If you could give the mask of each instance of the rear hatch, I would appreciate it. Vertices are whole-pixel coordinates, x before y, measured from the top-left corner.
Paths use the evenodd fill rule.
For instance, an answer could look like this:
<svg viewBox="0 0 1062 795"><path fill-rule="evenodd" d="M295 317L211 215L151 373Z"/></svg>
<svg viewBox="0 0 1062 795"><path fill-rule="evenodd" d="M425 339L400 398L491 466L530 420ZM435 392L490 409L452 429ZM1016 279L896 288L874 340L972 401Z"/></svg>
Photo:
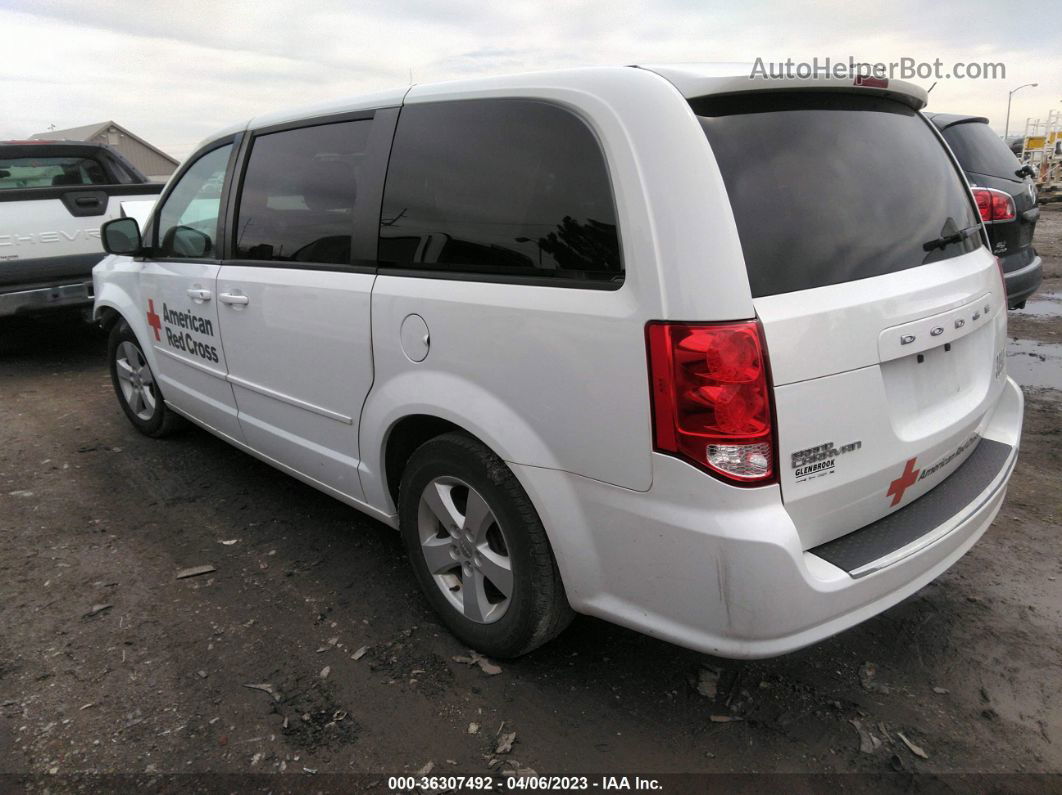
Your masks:
<svg viewBox="0 0 1062 795"><path fill-rule="evenodd" d="M1039 213L1035 198L1035 189L1031 179L1023 174L1019 176L1022 166L1012 152L988 126L985 119L974 117L957 117L961 120L938 126L967 177L972 187L983 187L1003 191L1012 197L1015 207L1015 220L986 223L994 255L1000 256L1005 272L1018 270L1031 262L1034 256L1031 245Z"/></svg>
<svg viewBox="0 0 1062 795"><path fill-rule="evenodd" d="M783 499L807 549L849 533L907 505L943 481L971 454L1004 385L1005 306L999 268L984 243L976 207L944 145L908 96L903 103L882 93L811 90L711 95L690 100L721 169L743 248L754 304L766 338L774 388L780 481Z"/></svg>

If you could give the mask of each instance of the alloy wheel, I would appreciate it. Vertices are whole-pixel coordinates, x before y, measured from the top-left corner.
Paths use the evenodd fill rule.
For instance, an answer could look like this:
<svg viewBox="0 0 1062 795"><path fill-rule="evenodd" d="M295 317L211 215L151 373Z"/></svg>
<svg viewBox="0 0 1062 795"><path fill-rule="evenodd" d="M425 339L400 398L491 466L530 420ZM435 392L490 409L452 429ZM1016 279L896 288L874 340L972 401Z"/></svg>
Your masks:
<svg viewBox="0 0 1062 795"><path fill-rule="evenodd" d="M433 580L452 607L472 622L487 624L500 620L509 608L514 588L512 561L503 529L483 497L466 483L456 478L443 476L435 478L427 484L421 494L418 515L418 527L421 551Z"/></svg>
<svg viewBox="0 0 1062 795"><path fill-rule="evenodd" d="M153 376L141 350L132 342L124 341L119 344L115 354L116 372L123 397L130 409L137 418L144 421L150 421L155 414L157 402Z"/></svg>

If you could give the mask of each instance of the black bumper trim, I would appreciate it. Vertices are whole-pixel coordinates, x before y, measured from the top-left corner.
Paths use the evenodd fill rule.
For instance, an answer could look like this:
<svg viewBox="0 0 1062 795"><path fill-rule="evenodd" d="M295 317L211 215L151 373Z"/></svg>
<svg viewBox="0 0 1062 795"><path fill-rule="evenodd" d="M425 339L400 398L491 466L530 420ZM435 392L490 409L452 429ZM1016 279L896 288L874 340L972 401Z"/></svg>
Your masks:
<svg viewBox="0 0 1062 795"><path fill-rule="evenodd" d="M1041 256L1036 255L1031 262L1018 270L1004 273L1004 281L1006 286L1008 305L1011 308L1027 299L1040 287L1043 277Z"/></svg>
<svg viewBox="0 0 1062 795"><path fill-rule="evenodd" d="M27 290L59 281L67 281L81 279L90 280L93 267L108 255L101 249L87 253L59 256L30 258L15 260L0 261L0 292Z"/></svg>
<svg viewBox="0 0 1062 795"><path fill-rule="evenodd" d="M1013 450L1012 446L989 439L982 439L975 450L964 463L941 483L907 506L853 532L808 550L813 554L850 573L907 546L959 514L984 491L1003 469Z"/></svg>

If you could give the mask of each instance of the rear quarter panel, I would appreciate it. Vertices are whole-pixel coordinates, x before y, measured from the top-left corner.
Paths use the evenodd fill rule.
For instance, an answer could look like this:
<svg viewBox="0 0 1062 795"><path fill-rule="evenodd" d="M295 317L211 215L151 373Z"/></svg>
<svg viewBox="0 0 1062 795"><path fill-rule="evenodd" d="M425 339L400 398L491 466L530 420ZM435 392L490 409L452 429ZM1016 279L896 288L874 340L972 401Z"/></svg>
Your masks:
<svg viewBox="0 0 1062 795"><path fill-rule="evenodd" d="M375 381L362 415L363 482L369 503L392 508L382 476L387 430L404 415L429 414L447 419L477 435L506 461L523 465L559 469L630 489L646 491L652 483L652 443L644 328L648 320L665 318L722 320L753 317L753 308L730 207L707 142L685 99L663 78L641 69L586 69L560 77L545 73L502 79L412 88L406 103L483 98L528 98L551 102L578 115L596 135L607 164L615 199L626 281L618 290L594 290L394 276L382 269L374 287L372 315ZM429 328L432 349L424 363L412 363L399 345L401 322L412 312L423 316Z"/></svg>

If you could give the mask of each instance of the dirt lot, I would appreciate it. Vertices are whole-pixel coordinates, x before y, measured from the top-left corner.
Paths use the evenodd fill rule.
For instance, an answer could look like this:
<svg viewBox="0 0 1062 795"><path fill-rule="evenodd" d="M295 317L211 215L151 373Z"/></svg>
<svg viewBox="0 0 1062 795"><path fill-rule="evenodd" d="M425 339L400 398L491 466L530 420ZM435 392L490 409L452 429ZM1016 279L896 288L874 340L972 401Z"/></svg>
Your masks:
<svg viewBox="0 0 1062 795"><path fill-rule="evenodd" d="M76 774L235 773L280 774L268 787L324 781L326 773L372 773L375 777L345 780L386 790L385 774L412 773L434 762L433 773L475 774L531 768L541 773L788 772L894 772L889 781L907 786L908 773L1062 773L1062 488L1062 392L1029 386L1023 449L1005 507L987 536L945 576L885 614L816 647L780 659L742 664L715 660L584 617L555 642L493 675L454 658L469 654L435 620L419 595L395 533L194 429L163 443L136 435L119 410L104 368L104 338L70 321L7 327L0 336L0 767L0 787L74 786ZM1012 368L1031 384L1059 378L1062 335L1062 205L1046 209L1037 236L1051 276L1027 312L1012 314ZM217 567L213 574L177 580L177 570L205 564ZM501 725L517 735L509 753L495 754ZM1031 788L1060 785L1042 778Z"/></svg>

